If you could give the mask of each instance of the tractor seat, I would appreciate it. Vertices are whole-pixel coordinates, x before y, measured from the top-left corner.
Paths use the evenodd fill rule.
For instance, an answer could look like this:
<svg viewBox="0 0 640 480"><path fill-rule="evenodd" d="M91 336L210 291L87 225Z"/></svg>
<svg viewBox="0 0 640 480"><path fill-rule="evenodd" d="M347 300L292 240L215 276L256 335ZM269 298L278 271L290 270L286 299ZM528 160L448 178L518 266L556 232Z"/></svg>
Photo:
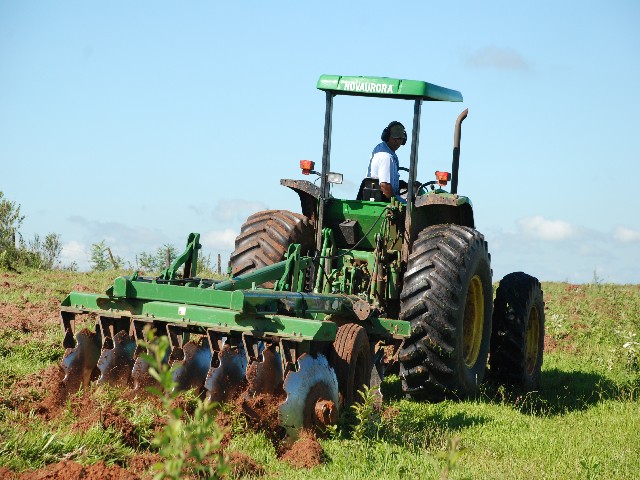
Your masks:
<svg viewBox="0 0 640 480"><path fill-rule="evenodd" d="M356 199L356 200L373 201L382 202L386 202L390 201L383 193L380 189L379 180L375 178L368 177L362 180Z"/></svg>

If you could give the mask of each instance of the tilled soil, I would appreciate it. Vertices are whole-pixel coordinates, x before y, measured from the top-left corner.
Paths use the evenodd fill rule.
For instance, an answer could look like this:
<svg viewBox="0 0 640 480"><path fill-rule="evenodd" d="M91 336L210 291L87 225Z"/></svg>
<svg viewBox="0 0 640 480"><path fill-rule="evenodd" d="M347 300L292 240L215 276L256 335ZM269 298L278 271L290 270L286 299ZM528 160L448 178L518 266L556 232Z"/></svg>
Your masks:
<svg viewBox="0 0 640 480"><path fill-rule="evenodd" d="M289 450L285 451L281 458L288 463L297 468L305 468L309 469L324 463L325 454L321 446L312 432L305 431L301 433L300 437Z"/></svg>
<svg viewBox="0 0 640 480"><path fill-rule="evenodd" d="M31 412L45 421L54 421L70 410L75 420L69 428L76 431L85 431L96 424L120 432L123 442L138 452L128 460L127 468L106 465L102 462L84 466L71 460L62 460L34 471L17 473L0 466L0 478L15 479L143 479L150 478L149 467L162 461L162 457L152 451L140 449L140 437L136 426L113 407L101 405L94 395L95 387L86 388L79 392L68 392L62 381L64 374L60 366L52 365L39 372L29 375L15 383L8 397L0 400L6 406L26 414ZM237 398L233 405L236 415L244 416L251 430L264 432L273 444L279 458L297 468L311 468L324 462L325 454L313 434L306 432L292 445L288 445L278 418L278 407L283 398L283 392L272 395L265 394L250 396L246 391ZM52 327L59 326L59 299L53 296L42 304L35 305L26 301L19 305L0 301L0 331L8 329L28 334L29 338L43 340ZM232 452L224 455L234 477L259 477L265 475L264 467L248 456L239 452ZM216 420L224 432L221 448L225 450L232 438L231 427L234 415L220 411ZM14 274L4 274L0 280L0 290L14 288L18 283ZM125 388L121 390L123 397L131 401L138 401L137 393ZM164 417L159 413L154 430L161 430L164 425ZM80 291L89 290L81 285L75 285L73 290ZM178 398L182 408L186 411L186 402ZM148 398L145 394L145 401L155 401Z"/></svg>
<svg viewBox="0 0 640 480"><path fill-rule="evenodd" d="M38 470L31 472L24 473L16 477L22 480L61 480L72 479L95 480L139 480L141 477L135 474L131 473L119 466L107 466L101 461L88 466L84 466L72 461L63 460L57 463L49 465Z"/></svg>

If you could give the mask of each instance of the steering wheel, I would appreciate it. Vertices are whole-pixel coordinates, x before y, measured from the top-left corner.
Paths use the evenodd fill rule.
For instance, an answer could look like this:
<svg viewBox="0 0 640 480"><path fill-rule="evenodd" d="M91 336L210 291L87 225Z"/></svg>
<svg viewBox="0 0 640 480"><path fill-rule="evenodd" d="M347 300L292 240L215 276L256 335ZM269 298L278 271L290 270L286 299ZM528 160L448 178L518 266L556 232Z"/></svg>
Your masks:
<svg viewBox="0 0 640 480"><path fill-rule="evenodd" d="M423 183L419 181L415 181L414 185L416 194L416 196L421 195L427 193L426 187L434 185L438 183L435 179L431 181L425 182ZM399 190L398 194L403 195L407 194L408 190L408 184L405 180L400 180ZM398 170L409 172L409 169L404 167L398 167Z"/></svg>

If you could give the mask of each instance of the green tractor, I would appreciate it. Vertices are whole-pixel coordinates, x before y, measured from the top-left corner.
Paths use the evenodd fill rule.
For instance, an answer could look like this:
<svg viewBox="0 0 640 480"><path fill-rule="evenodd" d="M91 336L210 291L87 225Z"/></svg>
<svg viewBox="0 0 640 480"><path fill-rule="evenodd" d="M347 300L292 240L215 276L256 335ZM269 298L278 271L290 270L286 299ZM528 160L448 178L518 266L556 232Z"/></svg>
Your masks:
<svg viewBox="0 0 640 480"><path fill-rule="evenodd" d="M473 395L488 373L494 381L525 392L538 387L543 355L544 329L544 300L539 280L522 272L510 273L500 281L494 301L489 251L483 235L476 230L471 200L457 193L461 127L468 111L461 112L455 125L452 172L436 172L436 180L418 181L417 167L421 108L424 101L462 101L461 93L425 82L378 77L321 76L316 87L325 92L326 104L322 165L319 172L312 161L301 160L302 174L319 176L319 186L307 180L280 180L300 196L301 213L273 209L252 214L243 225L230 260L232 277L221 281L197 277L199 234L190 234L185 252L157 277L118 277L104 295L72 291L61 305L65 352L63 363L66 384L72 389L94 380L137 387L150 383L148 368L140 354L147 327L169 338L171 350L167 360L174 368L174 378L180 388L194 388L214 402L268 395L278 398L281 429L292 437L302 428L321 428L336 422L340 410L358 401L363 386L377 386L388 372L398 372L407 397L437 401L448 397L463 398ZM376 179L363 179L356 200L333 198L330 185L342 182L342 175L330 171L333 100L341 95L402 99L413 102L413 122L405 204L394 198L383 202ZM76 315L91 314L96 318L96 329L75 331Z"/></svg>

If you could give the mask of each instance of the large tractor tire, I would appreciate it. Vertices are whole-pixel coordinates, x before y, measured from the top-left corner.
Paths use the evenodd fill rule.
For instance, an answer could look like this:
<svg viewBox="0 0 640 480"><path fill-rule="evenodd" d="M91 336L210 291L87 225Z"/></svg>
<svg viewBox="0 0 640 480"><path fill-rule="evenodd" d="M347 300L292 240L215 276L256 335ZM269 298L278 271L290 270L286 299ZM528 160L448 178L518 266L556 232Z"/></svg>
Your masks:
<svg viewBox="0 0 640 480"><path fill-rule="evenodd" d="M399 353L400 368L403 390L411 398L439 401L449 396L461 398L472 395L483 380L487 362L491 333L492 291L490 257L483 235L471 228L455 225L435 225L424 229L414 242L404 278L404 285L401 295L401 307L400 318L411 322L411 337L406 340Z"/></svg>
<svg viewBox="0 0 640 480"><path fill-rule="evenodd" d="M307 254L313 247L314 238L313 229L307 218L303 215L284 210L267 210L252 214L241 227L241 231L235 242L235 249L230 258L233 276L245 274L263 267L272 265L283 260L289 245L294 243L301 244L303 254ZM273 281L261 285L266 288L273 288Z"/></svg>
<svg viewBox="0 0 640 480"><path fill-rule="evenodd" d="M545 320L543 293L539 280L522 272L515 272L507 275L500 281L494 302L493 325L489 363L491 376L498 382L514 389L526 392L538 389L543 360Z"/></svg>

